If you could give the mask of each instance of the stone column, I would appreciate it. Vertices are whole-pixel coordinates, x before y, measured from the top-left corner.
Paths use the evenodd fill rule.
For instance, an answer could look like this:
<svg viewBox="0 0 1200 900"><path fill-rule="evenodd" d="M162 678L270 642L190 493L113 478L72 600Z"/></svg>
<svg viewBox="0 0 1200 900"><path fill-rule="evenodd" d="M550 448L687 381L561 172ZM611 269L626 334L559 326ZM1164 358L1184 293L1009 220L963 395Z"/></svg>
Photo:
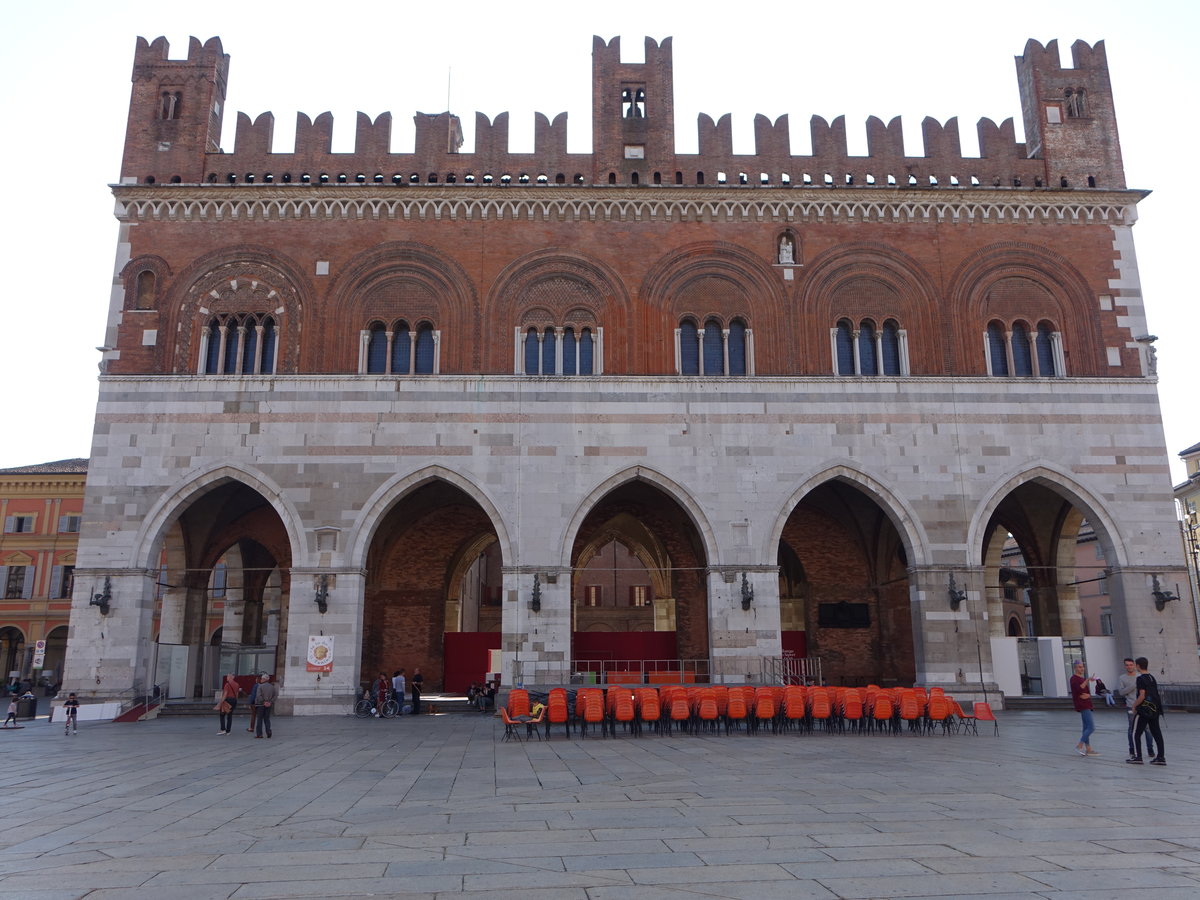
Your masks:
<svg viewBox="0 0 1200 900"><path fill-rule="evenodd" d="M778 566L720 566L710 569L707 577L709 630L713 682L734 684L759 681L763 674L763 660L782 658L780 607L778 588ZM751 593L748 609L743 609L744 593L742 575L746 591Z"/></svg>
<svg viewBox="0 0 1200 900"><path fill-rule="evenodd" d="M157 579L157 570L133 569L83 569L75 571L68 640L71 648L64 666L63 691L76 693L82 703L113 701L131 703L137 691L144 691L147 685L153 684L154 674L150 669L153 660L152 635L154 603L154 583ZM92 602L93 596L107 592L109 608L107 616Z"/></svg>
<svg viewBox="0 0 1200 900"><path fill-rule="evenodd" d="M1200 661L1197 657L1197 622L1187 598L1187 569L1181 566L1151 568L1147 567L1127 566L1110 568L1108 583L1114 627L1120 656L1146 656L1150 662L1150 670L1160 682L1189 683L1200 682ZM1160 592L1173 594L1180 599L1164 601L1162 610L1158 610L1153 593L1156 576Z"/></svg>
<svg viewBox="0 0 1200 900"><path fill-rule="evenodd" d="M986 569L981 566L934 566L913 566L908 570L911 601L916 682L923 685L943 687L965 706L967 702L982 698L985 685L991 702L995 702L999 694L992 669L990 635L984 588ZM964 595L956 610L950 597L950 575L955 579L955 589Z"/></svg>
<svg viewBox="0 0 1200 900"><path fill-rule="evenodd" d="M553 567L509 566L503 567L504 597L502 612L503 687L510 688L521 682L525 688L564 685L569 683L571 651L571 617L570 572ZM534 609L535 575L537 580L538 610Z"/></svg>
<svg viewBox="0 0 1200 900"><path fill-rule="evenodd" d="M276 674L280 689L279 711L284 714L302 715L343 714L349 712L357 695L361 660L365 575L363 570L293 568L291 574L286 643L277 662ZM329 673L309 672L307 666L309 636L332 636L334 640L334 665ZM326 612L322 614L315 599L322 574L327 578Z"/></svg>

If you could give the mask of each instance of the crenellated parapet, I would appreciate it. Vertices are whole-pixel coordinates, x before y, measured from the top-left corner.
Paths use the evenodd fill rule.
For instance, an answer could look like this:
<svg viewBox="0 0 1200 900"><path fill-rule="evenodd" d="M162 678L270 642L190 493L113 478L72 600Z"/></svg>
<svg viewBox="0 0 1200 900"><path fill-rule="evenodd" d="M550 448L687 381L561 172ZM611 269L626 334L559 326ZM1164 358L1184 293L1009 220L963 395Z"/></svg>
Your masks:
<svg viewBox="0 0 1200 900"><path fill-rule="evenodd" d="M332 152L333 115L298 115L295 143L291 151L275 152L273 114L238 115L234 147L222 149L216 145L228 60L215 37L203 45L193 38L187 60L168 60L165 39L138 43L123 181L129 183L417 184L566 186L913 187L928 188L1121 189L1125 187L1103 45L1074 44L1075 68L1061 68L1055 43L1030 42L1016 64L1027 142L1016 142L1013 119L978 121L980 157L963 156L958 120L923 119L921 148L905 148L899 116L885 123L874 115L866 121L867 156L849 155L846 118L811 117L812 154L791 153L788 116L754 116L755 152L734 154L731 116L698 116L698 153L675 152L672 43L647 38L645 63L622 63L619 41L596 38L593 47L593 153L568 153L567 114L536 114L533 153L509 153L509 116L476 114L474 151L464 153L461 120L451 112L416 113L413 153L390 153L392 116L358 114L353 152ZM162 117L176 112L167 89L188 79L193 87L180 89L179 125ZM202 102L211 114L193 122Z"/></svg>

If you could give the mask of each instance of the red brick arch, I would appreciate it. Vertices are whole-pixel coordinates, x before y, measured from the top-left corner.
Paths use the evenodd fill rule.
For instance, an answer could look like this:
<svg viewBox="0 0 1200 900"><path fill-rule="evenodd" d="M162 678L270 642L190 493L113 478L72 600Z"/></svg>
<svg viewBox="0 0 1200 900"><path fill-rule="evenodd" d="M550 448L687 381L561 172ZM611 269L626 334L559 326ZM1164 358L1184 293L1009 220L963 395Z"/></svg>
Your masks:
<svg viewBox="0 0 1200 900"><path fill-rule="evenodd" d="M831 369L829 332L843 316L857 322L869 318L879 329L889 317L908 332L911 370L913 374L941 374L943 370L935 285L927 273L912 257L884 244L862 242L841 245L818 256L807 271L800 295L800 306L810 327L797 339L802 345L801 371L810 374L828 374Z"/></svg>
<svg viewBox="0 0 1200 900"><path fill-rule="evenodd" d="M360 332L372 319L389 320L404 318L412 324L427 321L444 336L441 348L441 373L480 371L481 322L478 303L470 278L457 262L434 248L414 242L387 242L354 257L332 284L323 322L323 340L314 341L310 354L324 372L356 372Z"/></svg>
<svg viewBox="0 0 1200 900"><path fill-rule="evenodd" d="M209 319L200 309L213 312L270 313L276 318L279 338L279 360L277 372L294 373L301 371L300 335L303 310L313 308L311 286L294 262L276 251L254 246L236 246L222 249L201 257L181 273L166 293L162 306L167 325L161 334L178 335L177 342L162 341L159 345L161 371L188 374L197 371L200 336Z"/></svg>
<svg viewBox="0 0 1200 900"><path fill-rule="evenodd" d="M663 256L651 268L639 289L639 295L646 307L643 317L648 334L672 335L682 319L689 316L701 323L715 315L726 327L733 318L741 318L749 329L755 329L755 370L757 374L789 373L793 370L790 361L794 339L787 329L772 326L791 319L778 275L760 256L738 245L722 242L702 242L684 246ZM639 364L645 371L674 372L674 343L669 340L657 341L646 339L634 353L640 354ZM722 298L718 289L724 283L729 289Z"/></svg>
<svg viewBox="0 0 1200 900"><path fill-rule="evenodd" d="M1064 352L1071 358L1066 373L1073 376L1096 376L1109 374L1103 353L1104 341L1097 324L1093 294L1086 281L1066 256L1031 243L1005 242L988 245L962 262L950 280L947 308L948 320L960 323L953 342L957 357L954 371L964 374L986 374L982 337L989 321L998 320L1009 326L1016 320L1030 324L1031 334L1041 320L1051 321L1062 334ZM1095 348L1089 355L1082 352L1088 347Z"/></svg>

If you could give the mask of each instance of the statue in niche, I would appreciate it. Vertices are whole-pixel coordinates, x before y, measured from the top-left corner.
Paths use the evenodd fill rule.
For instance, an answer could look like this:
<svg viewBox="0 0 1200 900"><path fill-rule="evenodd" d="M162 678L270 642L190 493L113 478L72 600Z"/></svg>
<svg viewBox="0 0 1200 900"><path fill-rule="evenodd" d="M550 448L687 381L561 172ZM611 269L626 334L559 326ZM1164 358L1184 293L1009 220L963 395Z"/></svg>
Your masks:
<svg viewBox="0 0 1200 900"><path fill-rule="evenodd" d="M1066 91L1066 108L1067 116L1071 118L1077 118L1086 116L1085 97L1084 89L1080 88L1073 90L1069 88Z"/></svg>
<svg viewBox="0 0 1200 900"><path fill-rule="evenodd" d="M1157 376L1157 353L1156 349L1153 345L1158 339L1157 335L1146 334L1133 339L1137 342L1143 344L1146 350L1145 357L1146 376Z"/></svg>
<svg viewBox="0 0 1200 900"><path fill-rule="evenodd" d="M778 251L778 264L783 265L795 265L794 245L789 235L784 234L780 239Z"/></svg>

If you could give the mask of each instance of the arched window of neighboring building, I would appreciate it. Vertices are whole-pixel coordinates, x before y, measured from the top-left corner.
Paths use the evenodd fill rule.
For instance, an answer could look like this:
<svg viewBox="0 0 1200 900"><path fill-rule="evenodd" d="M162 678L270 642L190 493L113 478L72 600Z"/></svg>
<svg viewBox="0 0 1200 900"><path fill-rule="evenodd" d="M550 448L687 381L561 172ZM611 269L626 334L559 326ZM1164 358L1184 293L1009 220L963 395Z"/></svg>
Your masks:
<svg viewBox="0 0 1200 900"><path fill-rule="evenodd" d="M556 364L557 344L556 330L552 327L544 328L541 352L542 360L541 369L542 375L550 375L557 374L558 368Z"/></svg>
<svg viewBox="0 0 1200 900"><path fill-rule="evenodd" d="M258 333L254 319L247 319L244 328L244 338L242 346L242 359L241 372L245 374L251 374L255 372L256 353L258 349Z"/></svg>
<svg viewBox="0 0 1200 900"><path fill-rule="evenodd" d="M882 373L886 375L902 375L901 360L901 349L899 337L899 325L895 320L889 319L884 324L881 341Z"/></svg>
<svg viewBox="0 0 1200 900"><path fill-rule="evenodd" d="M1005 377L1009 375L1007 344L1004 325L999 322L993 321L987 325L987 347L990 365L990 375L998 377Z"/></svg>
<svg viewBox="0 0 1200 900"><path fill-rule="evenodd" d="M273 318L269 316L264 319L262 327L262 348L259 371L262 374L274 374L275 357L277 350L277 332Z"/></svg>
<svg viewBox="0 0 1200 900"><path fill-rule="evenodd" d="M235 374L237 370L240 329L241 323L235 318L231 317L225 322L224 347L224 365L222 370L224 374Z"/></svg>
<svg viewBox="0 0 1200 900"><path fill-rule="evenodd" d="M153 309L155 305L156 293L155 275L152 271L144 270L138 274L136 285L136 309Z"/></svg>
<svg viewBox="0 0 1200 900"><path fill-rule="evenodd" d="M838 375L856 375L853 340L853 326L849 319L842 319L837 322L835 339L836 355L836 370Z"/></svg>
<svg viewBox="0 0 1200 900"><path fill-rule="evenodd" d="M413 354L412 336L407 322L401 320L394 325L393 330L391 357L391 373L399 375L408 375L412 370L411 362Z"/></svg>
<svg viewBox="0 0 1200 900"><path fill-rule="evenodd" d="M562 343L563 347L562 366L562 373L565 375L573 375L577 374L576 370L577 340L574 328L569 326L564 329Z"/></svg>
<svg viewBox="0 0 1200 900"><path fill-rule="evenodd" d="M370 325L367 354L367 374L384 374L387 370L387 339L385 327L382 323L377 322Z"/></svg>
<svg viewBox="0 0 1200 900"><path fill-rule="evenodd" d="M222 344L221 329L218 321L215 317L210 323L207 329L207 343L204 367L204 374L218 374L220 367L220 356Z"/></svg>
<svg viewBox="0 0 1200 900"><path fill-rule="evenodd" d="M592 329L585 327L582 331L579 342L578 353L579 358L578 369L580 375L593 375L595 370L595 348Z"/></svg>
<svg viewBox="0 0 1200 900"><path fill-rule="evenodd" d="M1034 375L1028 327L1023 323L1018 322L1013 324L1011 341L1012 347L1013 374L1019 377L1028 377Z"/></svg>
<svg viewBox="0 0 1200 900"><path fill-rule="evenodd" d="M694 320L686 319L680 323L679 333L680 353L680 375L699 375L699 364L698 330Z"/></svg>
<svg viewBox="0 0 1200 900"><path fill-rule="evenodd" d="M868 321L864 321L860 324L858 337L859 359L859 375L878 375L875 339L876 334L873 324Z"/></svg>
<svg viewBox="0 0 1200 900"><path fill-rule="evenodd" d="M531 327L527 330L524 345L524 375L540 375L540 344L537 329Z"/></svg>
<svg viewBox="0 0 1200 900"><path fill-rule="evenodd" d="M1055 335L1054 328L1050 323L1043 321L1038 324L1036 338L1036 352L1038 368L1038 374L1043 377L1052 377L1058 374L1054 351Z"/></svg>
<svg viewBox="0 0 1200 900"><path fill-rule="evenodd" d="M436 366L436 346L435 333L432 325L427 322L419 326L417 333L415 363L415 374L434 374Z"/></svg>
<svg viewBox="0 0 1200 900"><path fill-rule="evenodd" d="M718 319L710 318L705 323L703 341L703 371L705 375L716 376L725 374L723 329Z"/></svg>
<svg viewBox="0 0 1200 900"><path fill-rule="evenodd" d="M729 362L728 375L747 375L747 355L746 340L747 330L744 322L740 319L734 319L730 324L728 338L728 358Z"/></svg>

